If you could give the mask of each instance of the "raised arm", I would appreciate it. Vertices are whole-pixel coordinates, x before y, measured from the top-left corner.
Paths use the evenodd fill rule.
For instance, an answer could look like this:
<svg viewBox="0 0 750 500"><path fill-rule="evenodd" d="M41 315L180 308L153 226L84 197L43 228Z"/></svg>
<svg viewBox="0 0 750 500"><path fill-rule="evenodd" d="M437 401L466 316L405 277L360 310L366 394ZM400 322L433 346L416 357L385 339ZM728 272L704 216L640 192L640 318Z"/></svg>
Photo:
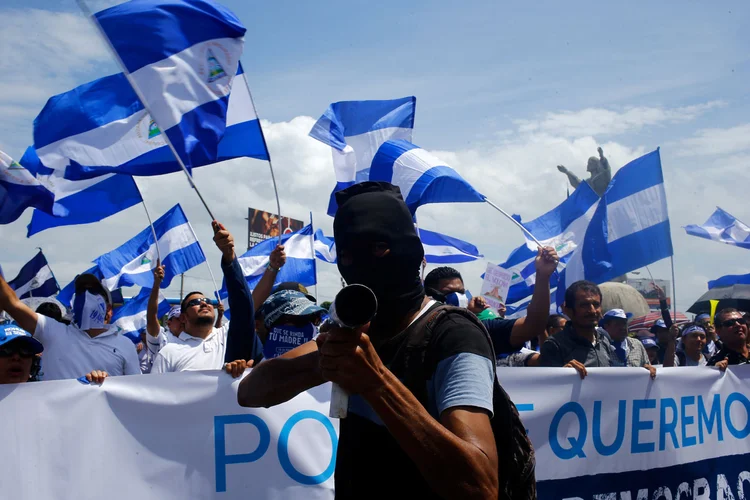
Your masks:
<svg viewBox="0 0 750 500"><path fill-rule="evenodd" d="M563 173L567 176L572 187L577 188L581 182L581 181L576 175L571 172L565 167L562 165L558 165L557 167L559 171Z"/></svg>
<svg viewBox="0 0 750 500"><path fill-rule="evenodd" d="M17 296L12 288L8 284L2 276L0 276L0 310L6 311L22 329L26 330L30 334L34 335L37 324L37 313L24 304Z"/></svg>
<svg viewBox="0 0 750 500"><path fill-rule="evenodd" d="M252 292L253 302L255 310L259 310L262 305L271 294L277 276L281 269L286 264L286 256L283 245L278 245L272 252L269 257L269 263L261 279Z"/></svg>
<svg viewBox="0 0 750 500"><path fill-rule="evenodd" d="M513 326L510 341L512 346L519 348L526 342L544 333L548 321L550 305L550 277L556 270L559 260L558 256L554 248L546 247L539 250L535 261L536 275L536 281L531 301L527 309L526 317L518 319Z"/></svg>
<svg viewBox="0 0 750 500"><path fill-rule="evenodd" d="M165 274L165 267L160 264L158 261L156 266L153 271L154 277L154 284L151 290L147 306L147 331L149 335L155 338L158 338L161 331L161 327L159 323L158 312L158 306L160 290L160 286Z"/></svg>
<svg viewBox="0 0 750 500"><path fill-rule="evenodd" d="M242 359L249 361L259 362L262 356L262 345L255 332L254 311L253 303L250 291L235 253L233 237L225 227L216 221L213 221L214 234L214 240L222 255L221 265L227 287L229 307L231 311L232 318L228 325L227 344L225 359L227 363Z"/></svg>

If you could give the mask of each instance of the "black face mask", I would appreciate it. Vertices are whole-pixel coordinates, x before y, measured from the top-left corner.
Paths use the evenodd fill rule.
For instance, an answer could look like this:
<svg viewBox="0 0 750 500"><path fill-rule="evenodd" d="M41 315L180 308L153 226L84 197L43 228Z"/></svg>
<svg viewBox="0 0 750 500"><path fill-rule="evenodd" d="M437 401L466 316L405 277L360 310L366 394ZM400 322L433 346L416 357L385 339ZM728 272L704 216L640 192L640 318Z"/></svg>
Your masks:
<svg viewBox="0 0 750 500"><path fill-rule="evenodd" d="M334 220L334 235L338 256L338 269L348 284L362 284L372 289L378 299L379 309L372 326L387 333L396 334L394 330L409 314L418 310L424 298L424 291L419 275L424 253L422 245L414 226L412 217L401 196L399 188L388 183L367 182L354 185L336 194L339 207ZM378 258L376 246L383 242L389 250L388 254ZM349 259L342 259L341 252L346 252Z"/></svg>

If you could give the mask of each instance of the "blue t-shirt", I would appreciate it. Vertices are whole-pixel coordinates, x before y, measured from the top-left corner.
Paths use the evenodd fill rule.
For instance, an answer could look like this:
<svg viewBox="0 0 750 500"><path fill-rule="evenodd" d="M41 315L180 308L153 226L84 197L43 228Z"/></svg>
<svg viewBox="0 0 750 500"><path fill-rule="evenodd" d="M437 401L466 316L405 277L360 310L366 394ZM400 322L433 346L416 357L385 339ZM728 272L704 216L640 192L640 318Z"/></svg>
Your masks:
<svg viewBox="0 0 750 500"><path fill-rule="evenodd" d="M312 340L316 337L318 332L316 326L310 323L302 327L297 327L289 325L277 325L270 330L267 339L263 346L263 356L267 359L271 359L279 356L303 344Z"/></svg>

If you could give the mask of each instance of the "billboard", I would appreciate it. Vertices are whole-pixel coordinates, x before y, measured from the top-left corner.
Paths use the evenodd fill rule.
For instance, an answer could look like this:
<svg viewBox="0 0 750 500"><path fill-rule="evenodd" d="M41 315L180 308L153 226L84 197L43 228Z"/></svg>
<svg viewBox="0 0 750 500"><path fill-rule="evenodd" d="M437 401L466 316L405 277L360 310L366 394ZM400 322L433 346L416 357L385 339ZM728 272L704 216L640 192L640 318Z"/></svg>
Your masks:
<svg viewBox="0 0 750 500"><path fill-rule="evenodd" d="M662 289L666 293L668 305L671 307L671 281L658 279L653 280L646 278L640 279L627 279L626 283L636 289L646 300L650 309L653 310L659 310L659 300L656 292L653 286L653 282Z"/></svg>
<svg viewBox="0 0 750 500"><path fill-rule="evenodd" d="M248 208L248 249L267 239L279 236L279 226L278 228L279 217L275 214L257 209ZM281 217L283 234L293 233L303 228L304 224L302 221L285 217Z"/></svg>

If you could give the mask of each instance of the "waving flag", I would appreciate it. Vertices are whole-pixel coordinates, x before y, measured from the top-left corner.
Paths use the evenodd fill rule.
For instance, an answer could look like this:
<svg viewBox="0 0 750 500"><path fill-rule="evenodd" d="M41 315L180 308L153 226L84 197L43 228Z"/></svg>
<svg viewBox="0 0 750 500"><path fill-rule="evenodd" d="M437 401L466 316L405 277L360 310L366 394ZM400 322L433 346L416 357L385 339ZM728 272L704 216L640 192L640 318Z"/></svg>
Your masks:
<svg viewBox="0 0 750 500"><path fill-rule="evenodd" d="M53 208L54 196L31 172L4 153L0 150L0 224L8 224L18 219L27 208L34 207L51 214L53 210L60 215L65 215L65 211L59 207Z"/></svg>
<svg viewBox="0 0 750 500"><path fill-rule="evenodd" d="M187 168L217 161L218 145L225 132L229 97L244 43L245 28L231 11L209 0L132 0L94 13L94 17L127 71L134 86L140 91L156 127L168 137ZM157 132L148 121L143 128L150 135Z"/></svg>
<svg viewBox="0 0 750 500"><path fill-rule="evenodd" d="M461 263L473 261L483 257L476 247L470 243L445 235L419 228L419 235L424 248L426 263L441 264Z"/></svg>
<svg viewBox="0 0 750 500"><path fill-rule="evenodd" d="M50 297L56 294L60 289L58 284L53 274L43 253L39 251L36 256L23 266L16 278L8 283L20 299L31 297Z"/></svg>
<svg viewBox="0 0 750 500"><path fill-rule="evenodd" d="M66 214L62 216L52 216L40 210L34 210L31 221L27 228L27 237L53 227L83 224L97 222L143 201L133 178L127 175L118 175L110 174L93 179L78 181L72 181L64 178L63 172L50 169L42 165L33 147L28 147L21 161L26 168L35 173L36 178L54 195L54 213Z"/></svg>
<svg viewBox="0 0 750 500"><path fill-rule="evenodd" d="M158 257L156 246L151 228L147 227L133 238L116 249L95 259L94 263L102 274L105 286L111 290L124 286L138 285L144 287L153 287L153 270L156 266ZM179 203L153 223L158 241L158 248L166 272L160 288L167 288L174 277L204 262L206 258L194 232Z"/></svg>
<svg viewBox="0 0 750 500"><path fill-rule="evenodd" d="M126 336L135 343L140 343L140 331L146 327L147 323L147 307L151 289L143 287L137 296L132 298L122 306L114 309L110 323L115 325L120 333ZM160 292L158 306L158 317L161 317L167 313L171 307L168 301Z"/></svg>
<svg viewBox="0 0 750 500"><path fill-rule="evenodd" d="M555 248L560 259L560 268L565 265L579 244L596 209L599 197L587 183L581 183L577 189L557 207L541 216L523 224L543 245ZM508 303L514 303L533 294L536 276L535 261L537 253L537 245L527 239L527 244L515 249L500 267L510 270L513 274L507 299ZM550 279L551 288L557 286L559 275L553 274Z"/></svg>
<svg viewBox="0 0 750 500"><path fill-rule="evenodd" d="M750 249L750 227L732 215L718 207L707 221L702 225L689 225L684 227L687 234L747 249Z"/></svg>
<svg viewBox="0 0 750 500"><path fill-rule="evenodd" d="M309 135L332 148L334 168L337 182L329 203L328 214L333 216L337 209L334 193L359 182L360 172L369 169L375 155L382 144L390 139L400 139L411 140L415 116L416 100L414 96L390 100L347 101L332 103L313 127Z"/></svg>
<svg viewBox="0 0 750 500"><path fill-rule="evenodd" d="M64 171L66 179L79 180L111 173L124 173L132 175L159 175L179 171L180 167L158 128L148 114L124 75L120 73L102 78L50 99L35 121L34 134L36 151L42 163L51 169ZM217 162L240 157L268 159L260 127L245 80L245 75L240 65L228 104L225 133L218 145ZM207 163L195 163L194 168Z"/></svg>
<svg viewBox="0 0 750 500"><path fill-rule="evenodd" d="M484 202L486 197L477 191L454 170L428 152L405 140L388 140L380 147L372 161L371 168L358 173L356 182L371 181L383 181L396 185L400 188L406 204L413 215L419 206L431 203L472 202Z"/></svg>
<svg viewBox="0 0 750 500"><path fill-rule="evenodd" d="M315 233L314 238L314 243L315 257L318 259L326 262L335 264L337 259L336 254L335 243L333 238L324 236L322 230L318 229Z"/></svg>
<svg viewBox="0 0 750 500"><path fill-rule="evenodd" d="M669 221L659 149L631 162L620 169L613 178L609 187L600 201L585 233L577 243L577 248L568 261L566 268L561 275L557 293L557 305L563 305L565 288L577 280L585 279L600 283L673 255Z"/></svg>

